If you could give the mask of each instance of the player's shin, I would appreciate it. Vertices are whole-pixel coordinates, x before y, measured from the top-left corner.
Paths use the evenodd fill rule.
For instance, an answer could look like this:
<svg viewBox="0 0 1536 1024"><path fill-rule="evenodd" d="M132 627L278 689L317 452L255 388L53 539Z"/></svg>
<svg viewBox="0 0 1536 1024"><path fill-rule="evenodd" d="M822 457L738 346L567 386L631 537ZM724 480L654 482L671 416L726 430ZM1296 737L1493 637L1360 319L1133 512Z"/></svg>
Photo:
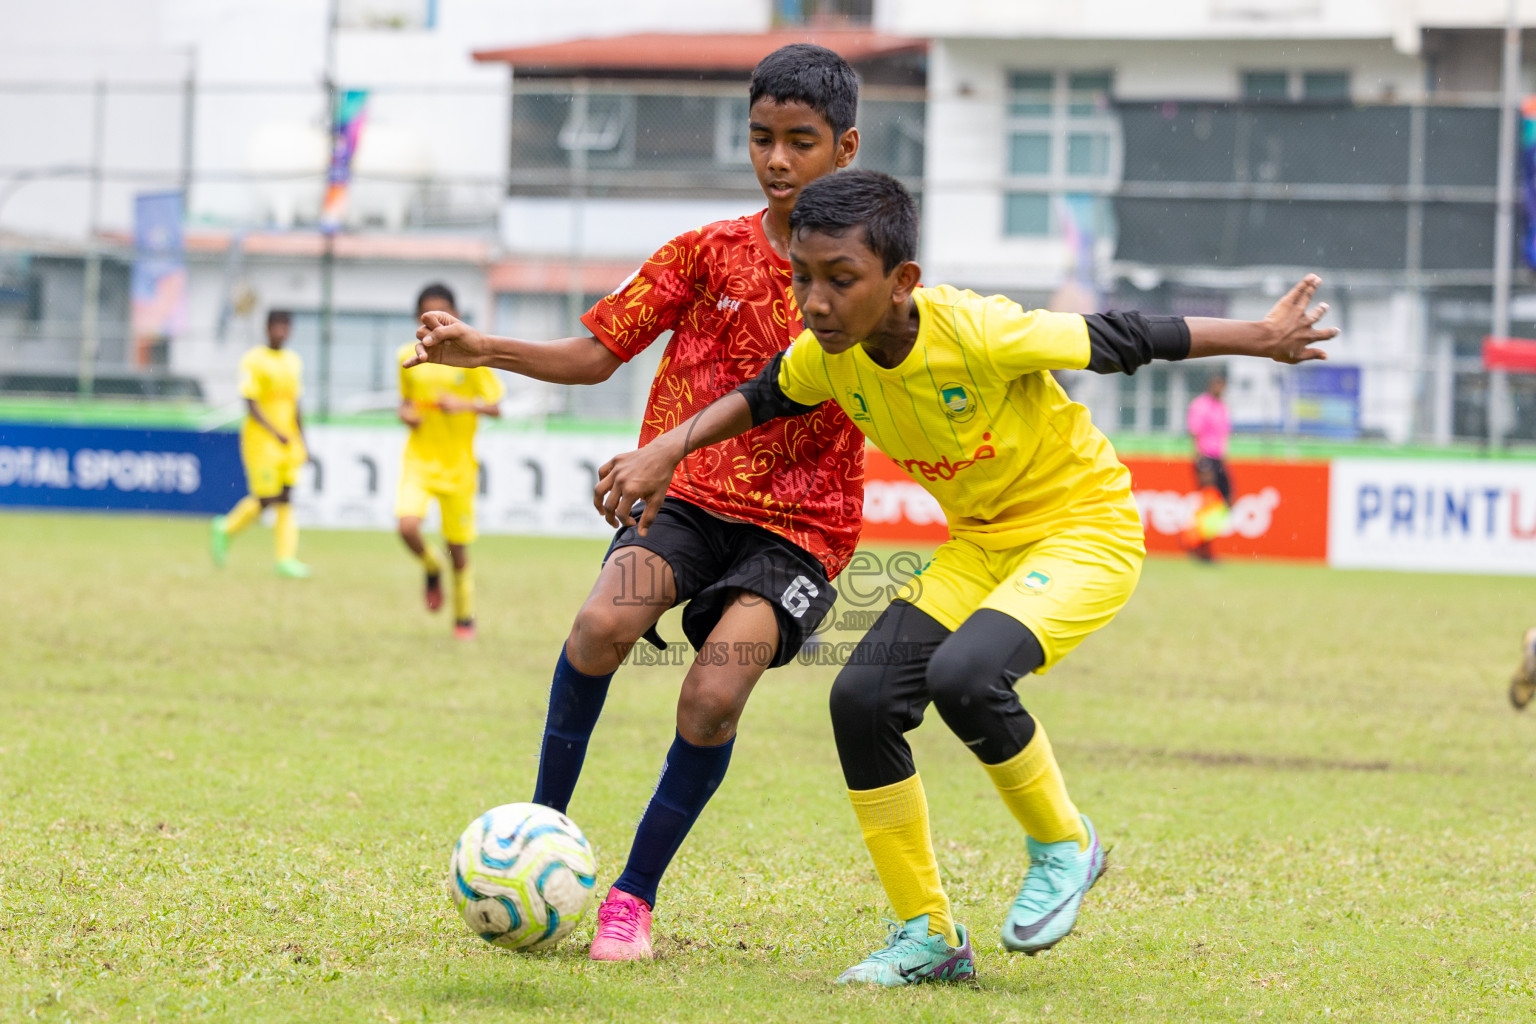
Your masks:
<svg viewBox="0 0 1536 1024"><path fill-rule="evenodd" d="M1088 843L1088 837L1080 815L1067 792L1063 778L1044 728L1036 718L1034 732L1028 743L1017 754L998 764L983 764L1004 803L1029 836L1042 843L1052 843L1075 839L1081 849Z"/></svg>
<svg viewBox="0 0 1536 1024"><path fill-rule="evenodd" d="M892 908L903 922L928 914L930 934L941 934L952 947L961 944L952 919L949 901L941 885L930 834L926 799L920 776L914 774L901 782L871 790L848 791L866 844Z"/></svg>
<svg viewBox="0 0 1536 1024"><path fill-rule="evenodd" d="M432 576L438 576L442 570L442 564L436 553L429 544L423 543L421 553L417 556L425 574Z"/></svg>
<svg viewBox="0 0 1536 1024"><path fill-rule="evenodd" d="M662 876L696 820L725 777L734 744L734 737L719 746L695 746L676 734L654 793L639 824L626 866L614 887L638 897L654 908L657 888Z"/></svg>
<svg viewBox="0 0 1536 1024"><path fill-rule="evenodd" d="M553 675L537 780L532 800L562 812L566 810L583 765L589 741L604 704L612 674L592 676L581 673L570 663L563 647Z"/></svg>
<svg viewBox="0 0 1536 1024"><path fill-rule="evenodd" d="M261 505L259 500L253 496L247 495L238 502L224 518L223 527L225 533L232 536L244 530L258 521L261 513Z"/></svg>
<svg viewBox="0 0 1536 1024"><path fill-rule="evenodd" d="M460 568L455 569L453 587L454 618L456 622L466 622L474 619L474 584L473 567L467 564Z"/></svg>
<svg viewBox="0 0 1536 1024"><path fill-rule="evenodd" d="M298 529L291 504L285 501L277 504L275 508L274 541L277 562L287 562L296 559L298 546Z"/></svg>

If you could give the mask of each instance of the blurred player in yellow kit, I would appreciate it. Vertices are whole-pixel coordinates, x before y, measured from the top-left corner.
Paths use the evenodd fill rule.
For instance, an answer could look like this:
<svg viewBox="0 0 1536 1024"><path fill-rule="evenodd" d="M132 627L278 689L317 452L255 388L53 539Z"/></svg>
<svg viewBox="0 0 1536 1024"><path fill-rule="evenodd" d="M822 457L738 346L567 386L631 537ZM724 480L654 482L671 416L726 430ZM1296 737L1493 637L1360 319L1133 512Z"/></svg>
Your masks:
<svg viewBox="0 0 1536 1024"><path fill-rule="evenodd" d="M290 578L308 578L309 568L297 560L298 532L290 501L292 487L308 457L298 402L301 392L302 362L296 354L285 350L291 327L291 313L273 309L267 316L267 345L247 351L240 362L239 390L248 411L241 429L240 446L249 492L229 513L212 520L210 546L215 564L222 566L226 561L230 539L257 521L265 508L275 506L275 546L277 574Z"/></svg>
<svg viewBox="0 0 1536 1024"><path fill-rule="evenodd" d="M437 364L424 364L400 370L400 419L412 430L405 449L396 508L399 532L406 545L420 561L425 573L425 598L428 609L436 612L442 605L441 562L422 537L421 526L430 498L436 498L441 512L443 534L454 571L454 630L459 639L474 638L473 578L467 547L476 537L475 500L479 472L472 445L480 416L499 416L503 387L489 367L466 369ZM440 310L458 317L454 295L444 284L430 284L419 294L416 315ZM397 363L414 356L414 342L402 346Z"/></svg>

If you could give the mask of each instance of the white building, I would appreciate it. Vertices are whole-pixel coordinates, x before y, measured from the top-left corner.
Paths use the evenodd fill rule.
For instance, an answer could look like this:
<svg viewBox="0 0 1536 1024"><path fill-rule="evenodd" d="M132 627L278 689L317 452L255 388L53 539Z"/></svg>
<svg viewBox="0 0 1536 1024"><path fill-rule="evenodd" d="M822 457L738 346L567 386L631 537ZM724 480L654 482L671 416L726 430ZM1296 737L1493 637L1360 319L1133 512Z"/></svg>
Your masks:
<svg viewBox="0 0 1536 1024"><path fill-rule="evenodd" d="M446 279L478 322L541 337L574 329L573 314L676 231L761 203L738 144L748 62L716 58L779 23L833 25L890 43L865 70L865 161L900 173L923 197L925 277L1061 306L1097 300L1179 312L1255 316L1303 269L1325 272L1344 338L1333 346L1334 362L1362 368L1361 427L1391 440L1445 440L1484 432L1485 379L1475 353L1487 328L1500 0L897 0L579 0L543 5L477 0L339 0L336 83L370 92L346 236L337 258L334 378L346 392L339 408L362 406L409 322L410 300L426 280ZM320 300L315 223L325 157L326 0L62 0L46 5L0 0L0 132L30 144L0 159L0 364L70 367L79 361L85 247L107 252L98 295L101 359L133 360L132 346L110 332L123 313L132 196L143 191L188 186L189 324L170 347L169 369L196 378L215 402L229 397L233 362L272 305L296 310L300 351L313 352ZM1089 382L1082 393L1111 428L1172 432L1200 370L1162 367L1125 382ZM1254 426L1283 423L1282 371L1249 366L1235 388L1238 413ZM578 414L632 415L648 366L637 366L604 391L570 393L563 407ZM1516 436L1536 438L1536 392L1515 381ZM1515 333L1536 333L1536 302L1517 298ZM658 70L658 49L689 54ZM531 408L559 395L522 395Z"/></svg>
<svg viewBox="0 0 1536 1024"><path fill-rule="evenodd" d="M1361 427L1392 440L1441 440L1484 433L1485 379L1475 353L1488 321L1496 110L1502 0L1173 0L1155 5L1132 0L886 0L874 21L886 31L931 37L923 257L927 276L1040 303L1077 304L1081 290L1060 291L1064 281L1082 277L1116 304L1219 315L1256 316L1303 270L1324 271L1344 337L1332 346L1334 362L1362 368ZM1201 381L1200 369L1163 367L1130 381L1084 381L1083 395L1111 427L1177 431L1184 399ZM1237 368L1234 410L1250 426L1278 427L1286 418L1280 395L1289 372L1248 364ZM1536 439L1536 394L1516 382L1517 435ZM1481 111L1446 111L1451 102L1481 104ZM1093 237L1091 257L1078 244L1084 231ZM1526 4L1525 23L1536 23L1536 4Z"/></svg>
<svg viewBox="0 0 1536 1024"><path fill-rule="evenodd" d="M295 343L314 371L320 297L317 218L329 152L326 76L329 3L324 0L0 0L0 137L27 140L0 156L0 372L23 368L33 384L54 372L66 388L86 335L94 332L100 373L140 371L125 323L134 196L146 191L187 190L188 327L170 344L167 371L195 378L214 403L232 399L235 362L244 346L258 338L267 308L292 308L297 317ZM344 386L378 383L376 368L408 335L412 300L421 284L444 279L458 291L463 309L483 324L493 320L498 221L506 187L511 101L506 66L473 59L477 47L535 44L600 30L614 34L687 25L694 30L759 30L769 23L769 0L572 0L544 5L493 0L338 0L333 72L339 88L369 90L366 115L335 278L336 342L333 377ZM86 312L87 251L101 255L94 329Z"/></svg>

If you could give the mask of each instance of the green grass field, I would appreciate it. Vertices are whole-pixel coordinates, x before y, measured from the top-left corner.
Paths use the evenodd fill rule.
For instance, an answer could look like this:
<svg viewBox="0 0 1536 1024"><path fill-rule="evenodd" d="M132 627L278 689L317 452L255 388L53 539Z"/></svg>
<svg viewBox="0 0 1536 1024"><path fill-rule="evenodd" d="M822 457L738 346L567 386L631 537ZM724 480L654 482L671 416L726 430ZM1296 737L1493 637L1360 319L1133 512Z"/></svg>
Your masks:
<svg viewBox="0 0 1536 1024"><path fill-rule="evenodd" d="M553 956L522 956L487 946L465 929L442 894L447 853L460 829L480 810L530 793L550 665L603 549L599 543L489 538L478 545L482 637L462 646L419 607L413 568L390 535L307 532L302 546L317 578L302 584L273 579L266 531L242 537L225 572L208 567L199 521L5 514L0 527L0 1019L89 1020L921 1020L1179 1021L1198 1020L1511 1021L1536 1019L1536 718L1513 714L1503 696L1521 630L1536 618L1536 580L1328 572L1313 568L1151 561L1131 608L1048 677L1027 681L1024 702L1046 722L1076 798L1113 848L1110 873L1087 900L1076 934L1046 956L1005 956L995 933L1023 871L1023 840L974 761L934 716L913 738L932 803L934 837L958 915L978 935L978 984L877 992L834 989L831 978L883 940L886 908L843 793L825 710L830 671L796 666L769 674L744 718L731 775L672 867L656 914L657 962L601 966L585 959L591 919ZM668 742L680 669L630 667L619 675L572 809L599 851L601 889L616 875Z"/></svg>

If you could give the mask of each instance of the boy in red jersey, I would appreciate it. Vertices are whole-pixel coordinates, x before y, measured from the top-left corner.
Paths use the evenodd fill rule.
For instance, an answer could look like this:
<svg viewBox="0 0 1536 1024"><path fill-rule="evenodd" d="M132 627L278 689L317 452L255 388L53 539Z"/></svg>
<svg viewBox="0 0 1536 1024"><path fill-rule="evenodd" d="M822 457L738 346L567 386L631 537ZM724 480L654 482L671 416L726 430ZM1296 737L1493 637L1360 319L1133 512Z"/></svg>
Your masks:
<svg viewBox="0 0 1536 1024"><path fill-rule="evenodd" d="M678 701L676 735L637 831L626 866L601 907L590 957L597 960L650 959L651 910L661 876L727 770L740 713L763 670L790 662L836 598L829 581L845 567L857 543L862 504L863 440L841 412L830 404L806 417L783 420L689 457L679 465L658 516L643 537L631 526L617 532L596 583L574 623L554 672L534 801L566 811L612 676L633 644L648 635L665 609L686 601L682 628L701 655L689 666ZM667 330L674 332L652 386L639 439L641 446L756 376L803 328L790 288L789 215L804 184L848 165L857 152L857 77L843 58L821 47L796 43L771 53L754 70L750 95L750 154L769 207L760 213L707 225L674 238L581 319L592 335L546 343L487 337L443 312L423 314L415 359L461 366L493 366L552 383L599 383ZM773 651L771 659L741 655L745 651Z"/></svg>

